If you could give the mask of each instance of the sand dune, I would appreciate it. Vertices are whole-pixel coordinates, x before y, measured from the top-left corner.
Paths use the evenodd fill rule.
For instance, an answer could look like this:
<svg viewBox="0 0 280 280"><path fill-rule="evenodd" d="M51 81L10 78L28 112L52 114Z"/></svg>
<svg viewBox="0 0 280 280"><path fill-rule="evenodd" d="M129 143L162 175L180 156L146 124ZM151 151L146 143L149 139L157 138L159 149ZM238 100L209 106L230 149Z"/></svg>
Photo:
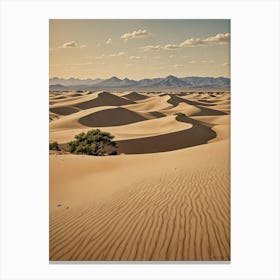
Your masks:
<svg viewBox="0 0 280 280"><path fill-rule="evenodd" d="M72 107L68 106L63 106L65 107L58 107L50 108L50 111L53 113L60 115L69 115L75 113L79 111L79 108Z"/></svg>
<svg viewBox="0 0 280 280"><path fill-rule="evenodd" d="M136 92L132 92L126 95L121 96L128 99L129 99L133 101L137 101L142 100L149 98L148 96L143 95Z"/></svg>
<svg viewBox="0 0 280 280"><path fill-rule="evenodd" d="M160 110L162 111L160 112L167 114L167 115L174 114L182 113L187 115L188 116L192 116L199 113L201 111L197 106L193 106L186 103L187 102L183 102L169 109Z"/></svg>
<svg viewBox="0 0 280 280"><path fill-rule="evenodd" d="M176 150L199 145L205 144L210 140L216 137L216 133L209 127L204 125L200 122L192 119L185 116L179 116L175 118L179 121L187 123L192 125L191 127L185 130L149 137L142 138L117 141L118 149L120 153L131 154L136 154L153 153L169 151Z"/></svg>
<svg viewBox="0 0 280 280"><path fill-rule="evenodd" d="M80 99L83 98L84 94L80 93L72 92L65 92L59 95L55 95L52 97L50 97L50 100L53 104L58 106L62 104L62 106L68 106L67 102L73 101L73 103L71 105L76 102L75 101Z"/></svg>
<svg viewBox="0 0 280 280"><path fill-rule="evenodd" d="M87 127L79 123L79 119L85 116L104 110L117 108L119 107L113 106L105 106L103 107L96 107L85 110L80 110L79 112L64 116L61 118L57 120L51 122L49 126L50 128L50 132L60 130L70 129L81 128L85 128Z"/></svg>
<svg viewBox="0 0 280 280"><path fill-rule="evenodd" d="M50 156L50 195L51 199L50 234L50 260L190 260L230 260L229 179L229 162L227 157L229 144L225 141L215 143L168 153L111 157L91 157L68 155ZM106 172L110 172L110 176L104 176Z"/></svg>
<svg viewBox="0 0 280 280"><path fill-rule="evenodd" d="M62 93L65 98L59 99L50 107L50 140L65 143L73 139L76 134L96 127L113 134L117 143L120 155L99 157L82 155L74 155L63 152L50 152L50 207L49 250L50 260L101 261L175 261L221 261L230 260L230 147L229 143L230 131L230 93L201 92L199 93L150 93L124 92L115 94L106 92ZM61 95L50 92L50 101ZM72 108L79 110L67 115L63 114ZM180 113L186 115L174 115Z"/></svg>
<svg viewBox="0 0 280 280"><path fill-rule="evenodd" d="M96 99L101 92L94 92L90 94L87 93L89 92L85 92L80 96L75 96L77 97L70 96L75 94L75 92L70 92L66 93L63 93L63 94L66 98L55 103L55 105L51 107L60 106L76 106L76 104L92 100L92 99ZM52 100L54 99L49 99Z"/></svg>
<svg viewBox="0 0 280 280"><path fill-rule="evenodd" d="M107 92L101 92L103 93L99 93L97 98L86 101L79 103L76 104L76 108L77 107L81 109L88 109L93 107L102 106L118 106L130 104L133 104L134 102L121 97L116 96Z"/></svg>
<svg viewBox="0 0 280 280"><path fill-rule="evenodd" d="M160 111L165 109L172 108L172 106L166 101L171 97L167 96L162 97L158 96L153 96L145 100L140 101L135 104L123 106L125 108L139 112L146 112L155 111L160 112Z"/></svg>
<svg viewBox="0 0 280 280"><path fill-rule="evenodd" d="M142 138L150 136L154 136L185 130L192 127L191 123L186 123L177 121L174 116L167 116L167 117L148 120L121 126L107 127L104 129L100 127L100 129L105 130L115 136L114 140L125 140L129 139ZM82 132L85 132L92 129L91 127L87 128L88 129L83 128L69 129L64 130L60 129L51 133L52 141L56 141L60 143L66 143L74 139L74 136Z"/></svg>
<svg viewBox="0 0 280 280"><path fill-rule="evenodd" d="M97 127L116 126L123 125L131 123L139 122L140 121L144 121L145 119L144 117L132 111L128 110L124 108L115 108L113 109L109 109L90 114L79 119L79 122L83 125L90 127Z"/></svg>
<svg viewBox="0 0 280 280"><path fill-rule="evenodd" d="M195 116L200 115L200 116L221 115L225 115L226 113L222 111L220 111L210 108L207 107L207 104L203 104L200 102L190 100L185 98L181 98L175 95L171 95L170 99L167 102L175 106L176 106L181 103L186 103L199 109L200 111L193 114L191 115ZM212 106L212 105L213 104L209 105Z"/></svg>

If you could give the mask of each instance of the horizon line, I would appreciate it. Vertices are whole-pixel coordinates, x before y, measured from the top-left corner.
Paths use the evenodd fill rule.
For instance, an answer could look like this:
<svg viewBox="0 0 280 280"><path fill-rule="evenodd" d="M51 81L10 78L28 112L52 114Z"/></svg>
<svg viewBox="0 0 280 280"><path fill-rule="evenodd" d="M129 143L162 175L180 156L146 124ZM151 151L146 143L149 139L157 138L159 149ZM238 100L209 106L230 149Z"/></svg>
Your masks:
<svg viewBox="0 0 280 280"><path fill-rule="evenodd" d="M211 76L185 76L179 77L171 74L164 77L147 78L135 79L131 79L127 77L126 77L122 79L117 76L111 76L107 78L98 78L100 77L92 78L83 78L73 77L67 78L55 76L51 77L48 78L50 79L54 79L54 78L67 80L71 79L86 80L94 80L98 79L105 80L113 78L117 78L121 80L127 79L131 80L138 81L145 79L149 79L166 78L172 76L180 79L181 78L190 78L194 77L205 78L225 78L230 79L229 77L221 76L215 76L217 77Z"/></svg>

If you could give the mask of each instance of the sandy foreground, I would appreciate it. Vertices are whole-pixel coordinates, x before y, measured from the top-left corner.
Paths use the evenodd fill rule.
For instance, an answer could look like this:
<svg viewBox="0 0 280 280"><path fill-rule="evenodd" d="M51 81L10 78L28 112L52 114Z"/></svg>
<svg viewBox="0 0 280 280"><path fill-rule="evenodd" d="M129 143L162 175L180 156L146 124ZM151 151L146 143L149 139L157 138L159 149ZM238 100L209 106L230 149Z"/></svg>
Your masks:
<svg viewBox="0 0 280 280"><path fill-rule="evenodd" d="M230 110L230 93L203 92L169 94L165 93L144 93L70 92L62 93L50 92L50 140L65 144L80 132L96 128L112 133L119 147L120 155L99 157L80 155L50 153L50 191L49 260L54 261L60 260L87 261L211 261L230 260L230 144L229 140Z"/></svg>

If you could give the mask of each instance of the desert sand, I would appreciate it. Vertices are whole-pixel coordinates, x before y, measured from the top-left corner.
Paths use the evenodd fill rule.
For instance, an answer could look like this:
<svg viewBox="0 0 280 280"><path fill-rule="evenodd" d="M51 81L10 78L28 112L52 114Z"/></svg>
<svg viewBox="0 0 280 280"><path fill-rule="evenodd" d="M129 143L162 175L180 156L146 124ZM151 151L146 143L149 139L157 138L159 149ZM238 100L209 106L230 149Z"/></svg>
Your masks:
<svg viewBox="0 0 280 280"><path fill-rule="evenodd" d="M79 133L97 128L111 133L119 148L119 155L98 157L57 152L50 153L50 195L49 260L54 261L220 261L230 261L230 92L208 92L174 92L170 93L128 92L117 93L111 92L50 92L50 141L56 141L63 147Z"/></svg>

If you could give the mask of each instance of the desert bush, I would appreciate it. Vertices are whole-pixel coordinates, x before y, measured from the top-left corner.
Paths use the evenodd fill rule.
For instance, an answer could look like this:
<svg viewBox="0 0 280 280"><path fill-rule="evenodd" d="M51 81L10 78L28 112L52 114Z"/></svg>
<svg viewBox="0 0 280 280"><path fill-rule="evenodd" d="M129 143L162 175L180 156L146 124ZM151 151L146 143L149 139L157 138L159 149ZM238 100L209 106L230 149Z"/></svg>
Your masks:
<svg viewBox="0 0 280 280"><path fill-rule="evenodd" d="M100 156L108 154L117 154L116 150L108 152L112 147L116 147L116 143L111 140L115 137L108 132L104 132L98 129L95 129L91 130L86 133L83 132L75 136L75 139L72 141L67 143L67 149L70 153L91 155Z"/></svg>
<svg viewBox="0 0 280 280"><path fill-rule="evenodd" d="M50 142L49 145L49 150L60 151L60 149L58 143L59 142L54 141L56 142Z"/></svg>

